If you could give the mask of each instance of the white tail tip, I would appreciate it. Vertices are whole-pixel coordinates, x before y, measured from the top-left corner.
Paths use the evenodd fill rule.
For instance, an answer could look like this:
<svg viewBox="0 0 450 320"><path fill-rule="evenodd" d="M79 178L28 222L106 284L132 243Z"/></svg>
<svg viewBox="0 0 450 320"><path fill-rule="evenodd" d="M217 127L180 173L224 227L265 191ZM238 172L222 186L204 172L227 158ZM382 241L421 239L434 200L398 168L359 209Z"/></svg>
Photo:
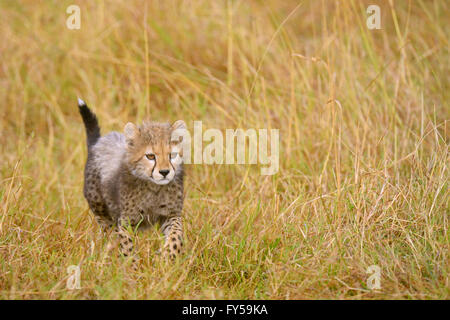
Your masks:
<svg viewBox="0 0 450 320"><path fill-rule="evenodd" d="M78 98L78 104L79 106L83 106L87 104L82 100L83 99Z"/></svg>

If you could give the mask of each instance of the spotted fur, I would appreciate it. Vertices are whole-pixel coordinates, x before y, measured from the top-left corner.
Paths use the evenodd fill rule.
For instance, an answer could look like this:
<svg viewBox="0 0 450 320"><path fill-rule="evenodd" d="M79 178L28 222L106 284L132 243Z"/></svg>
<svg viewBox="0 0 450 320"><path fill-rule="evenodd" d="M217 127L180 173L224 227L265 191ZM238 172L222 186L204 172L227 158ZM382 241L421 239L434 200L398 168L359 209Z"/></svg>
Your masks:
<svg viewBox="0 0 450 320"><path fill-rule="evenodd" d="M124 134L117 132L113 132L101 137L97 119L84 102L79 98L79 110L85 124L87 136L88 154L85 170L84 195L101 228L106 231L114 226L119 238L120 250L124 256L134 256L131 230L146 228L158 222L165 237L164 255L173 259L180 253L183 246L182 212L183 204L183 182L182 139L173 139L174 130L185 129L185 124L181 119L171 125L167 123L144 122L140 127L128 122L124 129Z"/></svg>

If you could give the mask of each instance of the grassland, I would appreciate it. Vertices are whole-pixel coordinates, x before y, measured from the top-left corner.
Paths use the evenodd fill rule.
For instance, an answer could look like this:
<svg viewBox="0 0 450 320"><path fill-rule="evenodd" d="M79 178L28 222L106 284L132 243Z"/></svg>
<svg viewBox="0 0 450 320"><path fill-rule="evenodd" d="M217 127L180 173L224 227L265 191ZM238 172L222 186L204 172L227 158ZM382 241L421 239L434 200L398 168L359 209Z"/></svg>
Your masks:
<svg viewBox="0 0 450 320"><path fill-rule="evenodd" d="M0 151L0 299L426 299L449 299L449 193L448 189L449 169L449 3L445 1L351 1L0 1ZM161 245L162 237L156 229L137 236L142 263L137 273L118 255L112 238L102 236L82 195L83 169L86 156L85 133L75 102L79 95L97 112L103 132L121 130L127 121L184 119L191 130L193 121L202 120L205 128L280 128L280 171L274 176L261 176L258 165L188 165L184 209L187 251L176 263L167 264L154 253ZM381 30L369 30L366 25L368 4L378 4L381 9ZM77 3L81 9L81 30L66 29L67 7ZM67 290L67 266L81 266L81 290ZM367 288L367 268L374 264L381 268L381 290Z"/></svg>

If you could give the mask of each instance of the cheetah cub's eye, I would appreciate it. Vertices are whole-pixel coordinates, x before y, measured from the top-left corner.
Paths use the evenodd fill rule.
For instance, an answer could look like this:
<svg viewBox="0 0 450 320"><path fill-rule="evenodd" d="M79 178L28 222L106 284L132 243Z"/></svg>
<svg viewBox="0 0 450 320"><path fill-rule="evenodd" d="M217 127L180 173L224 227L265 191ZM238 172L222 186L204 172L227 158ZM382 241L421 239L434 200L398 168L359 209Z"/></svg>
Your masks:
<svg viewBox="0 0 450 320"><path fill-rule="evenodd" d="M147 159L154 161L156 159L155 154L146 154Z"/></svg>
<svg viewBox="0 0 450 320"><path fill-rule="evenodd" d="M169 159L174 159L178 156L178 152L171 152L169 156L171 158Z"/></svg>

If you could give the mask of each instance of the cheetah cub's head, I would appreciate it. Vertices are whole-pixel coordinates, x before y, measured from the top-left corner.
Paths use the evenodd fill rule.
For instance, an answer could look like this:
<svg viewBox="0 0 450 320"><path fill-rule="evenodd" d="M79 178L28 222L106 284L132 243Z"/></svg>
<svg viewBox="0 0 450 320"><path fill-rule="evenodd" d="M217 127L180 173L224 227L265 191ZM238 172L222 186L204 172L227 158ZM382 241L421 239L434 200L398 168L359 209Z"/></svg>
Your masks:
<svg viewBox="0 0 450 320"><path fill-rule="evenodd" d="M131 173L138 178L151 181L156 184L161 185L165 185L172 181L177 174L181 171L182 161L182 145L183 139L179 132L186 129L185 121L179 120L171 125L168 123L144 122L140 127L132 123L127 123L124 128L124 134L126 139L127 145L125 160Z"/></svg>

